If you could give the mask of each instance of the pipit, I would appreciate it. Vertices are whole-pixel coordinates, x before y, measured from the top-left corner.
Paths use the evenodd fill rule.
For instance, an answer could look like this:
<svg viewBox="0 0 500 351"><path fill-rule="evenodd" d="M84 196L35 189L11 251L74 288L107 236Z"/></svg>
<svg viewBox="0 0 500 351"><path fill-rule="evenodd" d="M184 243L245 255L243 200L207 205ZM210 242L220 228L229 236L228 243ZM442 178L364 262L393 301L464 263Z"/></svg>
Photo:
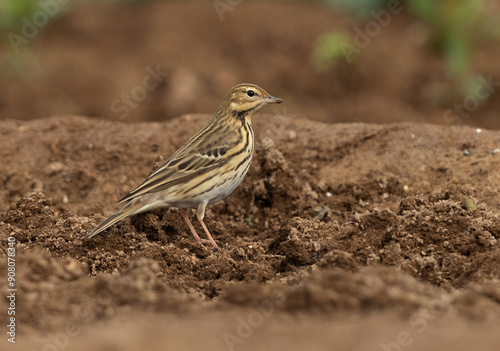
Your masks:
<svg viewBox="0 0 500 351"><path fill-rule="evenodd" d="M210 243L214 247L218 247L203 220L206 206L221 200L233 192L248 172L253 154L254 146L254 135L250 118L267 103L282 103L281 99L271 96L259 86L251 84L239 84L231 89L224 98L217 111L209 123L188 141L138 187L117 202L124 205L118 212L107 219L85 236L87 238L93 237L124 218L154 209L168 207L177 207L190 229L195 239L200 243ZM206 233L208 240L200 238L188 217L188 208L197 208L196 217Z"/></svg>

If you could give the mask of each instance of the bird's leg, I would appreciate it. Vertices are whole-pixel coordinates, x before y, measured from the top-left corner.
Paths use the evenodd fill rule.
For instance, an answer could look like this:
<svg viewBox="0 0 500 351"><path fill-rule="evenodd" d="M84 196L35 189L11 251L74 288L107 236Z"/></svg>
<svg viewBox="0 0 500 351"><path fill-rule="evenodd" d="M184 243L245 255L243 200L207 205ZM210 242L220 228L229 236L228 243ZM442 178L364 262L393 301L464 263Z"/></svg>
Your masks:
<svg viewBox="0 0 500 351"><path fill-rule="evenodd" d="M218 248L218 246L212 236L205 224L203 220L205 211L206 203L207 202L203 202L199 204L196 214L198 220L202 226L208 237L210 242L214 248Z"/></svg>
<svg viewBox="0 0 500 351"><path fill-rule="evenodd" d="M180 209L180 213L183 219L185 220L189 227L196 241L203 244L204 243L208 243L212 241L210 241L205 239L201 239L198 235L195 229L189 219L188 216L187 212L189 212L185 209Z"/></svg>

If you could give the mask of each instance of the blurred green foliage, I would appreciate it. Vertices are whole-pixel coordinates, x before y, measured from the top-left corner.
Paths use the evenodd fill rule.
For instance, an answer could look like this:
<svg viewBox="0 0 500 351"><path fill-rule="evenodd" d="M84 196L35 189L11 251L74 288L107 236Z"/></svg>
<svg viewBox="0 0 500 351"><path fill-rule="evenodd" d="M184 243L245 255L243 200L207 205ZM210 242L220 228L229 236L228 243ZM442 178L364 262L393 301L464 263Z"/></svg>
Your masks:
<svg viewBox="0 0 500 351"><path fill-rule="evenodd" d="M4 31L11 31L18 30L22 25L22 21L21 21L23 17L32 18L35 13L40 10L38 0L0 0L0 29Z"/></svg>
<svg viewBox="0 0 500 351"><path fill-rule="evenodd" d="M7 33L12 32L19 32L26 22L34 22L35 16L37 21L43 21L45 17L49 22L67 9L71 5L75 3L85 1L83 0L64 0L66 1L56 0L0 0L0 30Z"/></svg>
<svg viewBox="0 0 500 351"><path fill-rule="evenodd" d="M0 0L0 32L3 32L2 39L11 50L7 50L0 58L0 76L21 75L35 77L40 75L42 70L37 57L31 50L29 44L31 40L42 30L44 26L66 9L68 5L74 1L40 0Z"/></svg>
<svg viewBox="0 0 500 351"><path fill-rule="evenodd" d="M405 0L400 2L405 11L431 28L431 33L429 37L429 49L443 56L446 61L448 74L458 88L460 94L466 96L476 89L478 83L471 70L471 61L472 57L479 46L489 40L500 38L500 23L499 18L485 12L483 0ZM356 1L344 0L325 0L321 2L344 9L366 22L373 20L373 14L387 8L390 3L394 4L395 0L360 0ZM314 52L315 61L320 63L318 68L324 68L331 57L330 65L337 63L340 57L339 52L340 45L352 45L352 41L346 39L343 44L339 43L340 38L345 37L344 33L332 32L319 39Z"/></svg>
<svg viewBox="0 0 500 351"><path fill-rule="evenodd" d="M358 17L364 17L369 15L370 11L380 9L386 6L388 0L323 0L323 2L331 6L343 9L349 12Z"/></svg>
<svg viewBox="0 0 500 351"><path fill-rule="evenodd" d="M488 18L483 9L483 0L415 0L408 2L409 8L418 18L422 20L432 28L432 34L429 40L430 48L445 58L449 75L460 84L460 90L463 95L468 95L476 89L478 83L471 71L471 60L474 50L483 39L489 36L488 31L483 25L483 19Z"/></svg>
<svg viewBox="0 0 500 351"><path fill-rule="evenodd" d="M332 32L322 36L315 42L315 49L313 53L314 62L317 68L321 70L327 69L345 58L345 51L347 46L351 46L353 45L351 36L347 33L341 32Z"/></svg>

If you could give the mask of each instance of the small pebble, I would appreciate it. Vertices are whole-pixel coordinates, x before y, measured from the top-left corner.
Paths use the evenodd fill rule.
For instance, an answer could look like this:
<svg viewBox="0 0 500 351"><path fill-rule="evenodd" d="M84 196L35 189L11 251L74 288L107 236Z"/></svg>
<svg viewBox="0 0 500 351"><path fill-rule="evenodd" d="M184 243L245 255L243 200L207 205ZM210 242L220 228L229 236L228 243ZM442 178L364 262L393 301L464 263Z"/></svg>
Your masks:
<svg viewBox="0 0 500 351"><path fill-rule="evenodd" d="M470 156L472 154L472 150L471 149L467 149L463 151L464 156Z"/></svg>
<svg viewBox="0 0 500 351"><path fill-rule="evenodd" d="M65 165L59 162L54 162L50 164L47 167L49 175L52 175L57 174L61 172L66 169Z"/></svg>
<svg viewBox="0 0 500 351"><path fill-rule="evenodd" d="M331 211L330 208L324 205L321 206L314 209L318 214L317 213L316 219L321 220L328 216L329 215Z"/></svg>
<svg viewBox="0 0 500 351"><path fill-rule="evenodd" d="M482 132L482 129L478 128L476 129L476 133L478 133L478 134Z"/></svg>
<svg viewBox="0 0 500 351"><path fill-rule="evenodd" d="M326 197L330 197L333 195L329 192L327 192L326 195Z"/></svg>
<svg viewBox="0 0 500 351"><path fill-rule="evenodd" d="M497 148L493 150L488 150L486 151L489 155L490 154L494 155L500 152L500 149L498 148Z"/></svg>
<svg viewBox="0 0 500 351"><path fill-rule="evenodd" d="M293 140L297 138L297 133L295 131L291 130L288 133L288 138L289 140Z"/></svg>

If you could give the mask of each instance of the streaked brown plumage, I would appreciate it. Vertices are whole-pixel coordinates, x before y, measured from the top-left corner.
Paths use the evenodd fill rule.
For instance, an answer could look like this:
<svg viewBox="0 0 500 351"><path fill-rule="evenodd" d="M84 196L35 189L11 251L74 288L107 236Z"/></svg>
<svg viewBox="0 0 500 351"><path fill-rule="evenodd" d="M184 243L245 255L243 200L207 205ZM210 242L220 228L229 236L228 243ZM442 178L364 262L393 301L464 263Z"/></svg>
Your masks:
<svg viewBox="0 0 500 351"><path fill-rule="evenodd" d="M214 116L207 125L188 141L138 187L119 201L125 205L117 213L107 219L85 236L91 238L126 217L158 208L167 207L178 207L182 216L185 220L197 241L201 243L210 242L212 246L218 247L203 221L206 205L222 200L238 186L248 171L252 158L254 146L254 137L250 117L268 103L282 103L281 99L273 97L260 87L252 84L241 84L232 88L223 100ZM196 232L187 215L187 208L197 208L196 216L210 240L201 239Z"/></svg>

